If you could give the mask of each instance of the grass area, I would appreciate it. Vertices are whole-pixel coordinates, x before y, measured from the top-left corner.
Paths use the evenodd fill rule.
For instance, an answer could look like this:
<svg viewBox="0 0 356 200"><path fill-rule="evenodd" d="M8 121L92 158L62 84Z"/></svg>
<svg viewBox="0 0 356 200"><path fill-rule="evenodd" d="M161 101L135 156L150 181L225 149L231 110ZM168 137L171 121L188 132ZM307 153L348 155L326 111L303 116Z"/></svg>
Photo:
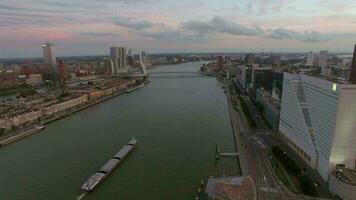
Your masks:
<svg viewBox="0 0 356 200"><path fill-rule="evenodd" d="M270 153L268 153L268 157L270 158L270 161L276 174L278 178L283 184L289 188L291 188L291 184L288 178L286 177L288 176L283 168L276 158Z"/></svg>

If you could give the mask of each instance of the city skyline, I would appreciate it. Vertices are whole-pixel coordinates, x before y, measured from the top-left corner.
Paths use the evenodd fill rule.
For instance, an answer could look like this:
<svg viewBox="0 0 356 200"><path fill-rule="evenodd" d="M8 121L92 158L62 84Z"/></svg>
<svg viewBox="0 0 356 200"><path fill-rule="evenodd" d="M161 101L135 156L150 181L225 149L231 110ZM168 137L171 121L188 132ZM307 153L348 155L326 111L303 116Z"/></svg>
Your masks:
<svg viewBox="0 0 356 200"><path fill-rule="evenodd" d="M107 48L112 45L125 46L130 46L135 49L148 50L153 53L194 52L260 52L263 45L266 52L302 52L326 50L330 52L351 52L356 38L356 2L348 0L341 2L335 0L329 1L322 0L293 2L286 0L235 1L229 0L214 2L199 0L177 2L172 0L161 2L157 0L137 0L133 1L123 0L114 1L110 0L98 3L94 1L78 1L74 2L67 0L56 2L48 0L5 0L0 3L0 58L33 57L39 57L41 53L38 46L45 42L55 43L57 51L59 56L101 55L109 53Z"/></svg>

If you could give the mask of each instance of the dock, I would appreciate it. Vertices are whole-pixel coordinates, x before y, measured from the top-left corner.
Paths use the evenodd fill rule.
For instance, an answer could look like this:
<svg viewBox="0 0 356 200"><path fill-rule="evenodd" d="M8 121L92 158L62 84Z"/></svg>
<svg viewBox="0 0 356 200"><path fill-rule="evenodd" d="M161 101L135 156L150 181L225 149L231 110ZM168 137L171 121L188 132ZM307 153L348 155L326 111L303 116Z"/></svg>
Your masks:
<svg viewBox="0 0 356 200"><path fill-rule="evenodd" d="M130 141L123 147L105 164L101 167L101 169L94 174L82 185L81 189L85 192L90 192L94 190L98 185L101 182L108 176L109 176L118 165L123 162L124 159L134 150L136 145L137 145L137 140L133 137L131 141Z"/></svg>

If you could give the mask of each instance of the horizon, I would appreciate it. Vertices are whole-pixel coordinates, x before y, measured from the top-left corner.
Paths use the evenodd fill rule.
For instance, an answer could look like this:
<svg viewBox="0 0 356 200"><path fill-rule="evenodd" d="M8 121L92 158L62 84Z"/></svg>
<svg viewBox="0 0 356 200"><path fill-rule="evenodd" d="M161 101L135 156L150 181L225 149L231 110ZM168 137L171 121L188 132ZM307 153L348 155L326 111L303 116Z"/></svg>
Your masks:
<svg viewBox="0 0 356 200"><path fill-rule="evenodd" d="M224 0L217 3L204 0L180 1L169 0L162 2L155 0L107 0L99 3L92 0L85 1L81 0L74 2L67 0L56 2L49 0L4 0L0 5L0 59L42 57L41 43L54 42L57 57L109 54L109 46L119 45L138 50L144 50L151 54L155 53L196 52L261 52L262 47L267 52L304 52L326 50L330 52L352 52L356 39L356 1L348 0L340 2L336 0L315 0L311 1L303 0L296 2L285 0L270 0L242 1Z"/></svg>
<svg viewBox="0 0 356 200"><path fill-rule="evenodd" d="M170 52L160 53L162 52L154 53L149 53L148 51L147 55L162 55L167 54L165 55L184 54L247 54L251 53L257 55L262 53L260 52L251 52L247 51L235 52L228 51L224 52L220 51L222 52ZM57 58L62 58L81 57L108 57L111 55L107 54L106 55L102 54L96 54L98 55L92 54L94 55L64 55L58 56L56 55ZM269 52L263 51L264 55L279 54L306 54L310 51L306 52L302 51L297 52L289 51L291 52L283 51L279 52L275 51L276 52L268 51ZM0 57L0 60L24 59L43 59L42 55L35 57ZM344 55L348 55L352 56L353 52L352 51L348 52L332 52L328 51L329 54ZM315 52L311 51L315 54L319 53L320 51ZM136 53L135 53L133 54L138 54Z"/></svg>

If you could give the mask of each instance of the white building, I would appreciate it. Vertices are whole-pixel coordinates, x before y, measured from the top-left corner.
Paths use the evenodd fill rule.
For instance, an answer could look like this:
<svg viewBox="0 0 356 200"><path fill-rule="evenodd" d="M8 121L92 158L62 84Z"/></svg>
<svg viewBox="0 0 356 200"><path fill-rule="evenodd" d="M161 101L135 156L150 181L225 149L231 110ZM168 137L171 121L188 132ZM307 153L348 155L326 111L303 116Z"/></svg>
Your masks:
<svg viewBox="0 0 356 200"><path fill-rule="evenodd" d="M43 53L43 59L45 66L52 67L56 66L57 62L56 64L56 58L54 54L54 44L48 43L42 45Z"/></svg>
<svg viewBox="0 0 356 200"><path fill-rule="evenodd" d="M111 47L110 50L110 57L113 59L114 63L114 68L115 74L118 74L120 69L124 68L126 64L126 48L122 47Z"/></svg>
<svg viewBox="0 0 356 200"><path fill-rule="evenodd" d="M314 66L314 54L311 50L307 55L306 66Z"/></svg>
<svg viewBox="0 0 356 200"><path fill-rule="evenodd" d="M348 168L355 169L356 151L356 85L341 84L301 74L294 74L284 73L282 100L279 131L280 135L291 148L311 166L319 172L323 179L328 180L330 174L337 164L343 164Z"/></svg>

